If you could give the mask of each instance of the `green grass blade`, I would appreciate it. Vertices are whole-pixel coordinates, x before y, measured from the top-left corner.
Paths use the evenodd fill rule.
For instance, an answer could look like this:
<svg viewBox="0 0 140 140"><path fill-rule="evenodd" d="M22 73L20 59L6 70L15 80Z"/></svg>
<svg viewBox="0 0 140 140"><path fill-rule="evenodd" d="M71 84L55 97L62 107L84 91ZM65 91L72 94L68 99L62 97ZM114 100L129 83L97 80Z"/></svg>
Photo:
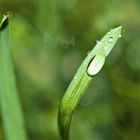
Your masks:
<svg viewBox="0 0 140 140"><path fill-rule="evenodd" d="M16 86L15 81L15 77L13 69L13 67L11 59L10 45L9 28L9 14L4 15L4 16L0 25L0 105L2 112L3 123L5 135L6 140L27 140L24 128L23 117L22 111L20 105L19 100L17 96Z"/></svg>
<svg viewBox="0 0 140 140"><path fill-rule="evenodd" d="M99 41L98 41L96 45L93 49L84 60L74 77L65 93L63 98L60 104L58 118L58 124L59 130L63 140L68 140L69 138L69 132L72 115L74 111L79 103L85 92L85 91L89 85L89 84L93 78L93 76L99 72L102 68L105 62L105 59L108 55L112 49L119 38L121 37L122 28L121 26L111 30Z"/></svg>

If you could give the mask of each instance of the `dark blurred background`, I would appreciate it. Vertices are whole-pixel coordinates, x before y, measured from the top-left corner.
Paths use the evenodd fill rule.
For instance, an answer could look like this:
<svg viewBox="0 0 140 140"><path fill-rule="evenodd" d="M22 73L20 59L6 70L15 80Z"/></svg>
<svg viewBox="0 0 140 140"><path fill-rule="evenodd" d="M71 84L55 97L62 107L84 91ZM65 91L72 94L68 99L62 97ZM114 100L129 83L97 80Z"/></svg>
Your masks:
<svg viewBox="0 0 140 140"><path fill-rule="evenodd" d="M74 114L71 129L71 140L140 140L140 0L113 0L111 1L105 0L25 0L0 0L0 18L7 11L12 11L11 28L11 38L12 50L18 90L20 99L24 113L27 132L30 140L60 140L57 125L57 116L58 106L64 93L73 77L76 71L87 54L94 46L96 41L100 39L112 28L122 25L124 28L124 32L121 39L117 43L115 47L107 59L104 67L100 73L96 76L94 78L79 106ZM0 140L5 140L2 125L2 120L0 117Z"/></svg>

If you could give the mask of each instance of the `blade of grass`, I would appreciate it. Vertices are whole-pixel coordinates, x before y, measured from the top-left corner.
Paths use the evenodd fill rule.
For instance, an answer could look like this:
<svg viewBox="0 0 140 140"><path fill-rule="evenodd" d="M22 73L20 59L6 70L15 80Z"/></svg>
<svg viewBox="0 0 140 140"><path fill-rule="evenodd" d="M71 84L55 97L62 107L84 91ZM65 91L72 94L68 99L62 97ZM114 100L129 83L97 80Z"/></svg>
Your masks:
<svg viewBox="0 0 140 140"><path fill-rule="evenodd" d="M99 72L102 68L105 62L105 59L108 55L112 49L119 38L121 37L122 28L121 26L111 30L99 41L98 41L96 45L93 49L84 60L74 77L64 95L62 99L59 107L58 118L58 125L60 133L61 136L63 140L68 140L69 138L69 132L72 116L72 115L74 111L78 105L85 92L85 91L89 85L89 84L93 78L93 76Z"/></svg>
<svg viewBox="0 0 140 140"><path fill-rule="evenodd" d="M24 128L23 115L23 114L19 101L17 94L15 79L14 71L13 70L13 66L11 58L10 44L9 29L9 18L10 14L6 13L8 14L4 15L0 25L0 103L2 114L4 130L5 134L5 138L8 140L27 140Z"/></svg>

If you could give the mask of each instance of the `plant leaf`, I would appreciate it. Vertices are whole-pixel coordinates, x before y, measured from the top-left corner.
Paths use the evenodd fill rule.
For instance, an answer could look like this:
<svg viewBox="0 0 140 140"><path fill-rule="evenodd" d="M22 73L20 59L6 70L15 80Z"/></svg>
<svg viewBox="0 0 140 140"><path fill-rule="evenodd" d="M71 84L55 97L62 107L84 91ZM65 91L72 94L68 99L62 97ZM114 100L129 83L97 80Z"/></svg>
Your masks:
<svg viewBox="0 0 140 140"><path fill-rule="evenodd" d="M96 45L84 60L74 77L64 95L60 104L58 116L58 126L63 140L68 140L69 136L69 130L72 117L72 115L74 111L79 103L85 92L85 91L89 85L89 84L93 78L93 76L99 72L102 68L104 64L105 60L105 59L108 55L121 35L122 29L122 27L121 26L111 30L99 41L98 41Z"/></svg>
<svg viewBox="0 0 140 140"><path fill-rule="evenodd" d="M7 140L27 140L24 128L23 115L23 114L19 101L17 94L14 71L13 70L13 66L11 58L10 44L9 29L9 18L10 14L8 13L4 15L2 20L0 24L0 105L2 113L3 123L4 128L5 136Z"/></svg>

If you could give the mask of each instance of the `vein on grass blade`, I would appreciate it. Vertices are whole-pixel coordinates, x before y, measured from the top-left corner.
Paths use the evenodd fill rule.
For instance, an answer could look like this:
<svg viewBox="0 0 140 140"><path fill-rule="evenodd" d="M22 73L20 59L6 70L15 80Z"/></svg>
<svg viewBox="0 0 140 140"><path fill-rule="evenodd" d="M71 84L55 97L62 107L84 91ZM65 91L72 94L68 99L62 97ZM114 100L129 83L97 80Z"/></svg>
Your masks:
<svg viewBox="0 0 140 140"><path fill-rule="evenodd" d="M58 125L60 133L61 136L63 140L68 140L69 138L69 132L72 116L73 113L78 105L86 90L94 76L94 75L99 73L99 72L102 68L105 62L106 57L107 57L113 48L117 41L121 36L122 28L121 26L118 27L111 30L99 41L97 41L97 43L90 53L88 55L84 60L74 77L69 86L64 95L62 99L59 107L58 118Z"/></svg>

